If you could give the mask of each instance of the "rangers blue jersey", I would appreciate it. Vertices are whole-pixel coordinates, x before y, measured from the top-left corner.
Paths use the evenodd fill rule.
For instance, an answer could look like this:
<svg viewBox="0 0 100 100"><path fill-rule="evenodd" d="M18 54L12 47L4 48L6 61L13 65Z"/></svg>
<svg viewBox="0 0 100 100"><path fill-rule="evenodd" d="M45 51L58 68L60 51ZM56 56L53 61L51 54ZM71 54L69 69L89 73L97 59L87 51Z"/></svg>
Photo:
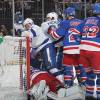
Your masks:
<svg viewBox="0 0 100 100"><path fill-rule="evenodd" d="M57 32L53 32L51 35L53 36L53 38L57 39L61 37L64 37L63 41L63 45L64 49L63 47L63 53L72 54L79 54L79 41L77 41L77 35L78 37L80 33L77 29L79 24L80 25L82 22L83 21L78 19L74 18L73 19L67 20L62 21L59 26L59 28L55 31Z"/></svg>
<svg viewBox="0 0 100 100"><path fill-rule="evenodd" d="M80 49L92 51L100 51L100 17L90 17L86 19L85 19L80 29L81 29L82 37L81 42Z"/></svg>

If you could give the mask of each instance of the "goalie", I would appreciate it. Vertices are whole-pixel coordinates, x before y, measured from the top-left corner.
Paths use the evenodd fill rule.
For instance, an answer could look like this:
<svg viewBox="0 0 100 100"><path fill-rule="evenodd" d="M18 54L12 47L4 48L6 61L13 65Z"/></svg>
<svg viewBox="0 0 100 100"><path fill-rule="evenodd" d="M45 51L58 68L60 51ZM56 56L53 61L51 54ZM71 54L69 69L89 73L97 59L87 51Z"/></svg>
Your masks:
<svg viewBox="0 0 100 100"><path fill-rule="evenodd" d="M56 92L62 88L64 88L63 84L56 78L50 74L46 71L42 71L39 69L33 68L32 66L31 73L31 83L30 81L31 84L31 88L30 93L34 98L35 99L37 100L44 95L45 96L44 100L45 99L48 92L51 91L56 94L58 93ZM64 94L64 93L62 90L63 94Z"/></svg>
<svg viewBox="0 0 100 100"><path fill-rule="evenodd" d="M67 100L65 99L70 100L78 99L80 100L84 100L84 95L82 89L77 85L72 86L74 87L68 88L66 89L62 83L55 77L46 71L42 71L39 69L33 68L32 66L31 73L31 83L30 81L31 85L31 88L29 92L30 92L31 98L32 96L34 100L48 100L49 97L49 100L62 100L60 99Z"/></svg>

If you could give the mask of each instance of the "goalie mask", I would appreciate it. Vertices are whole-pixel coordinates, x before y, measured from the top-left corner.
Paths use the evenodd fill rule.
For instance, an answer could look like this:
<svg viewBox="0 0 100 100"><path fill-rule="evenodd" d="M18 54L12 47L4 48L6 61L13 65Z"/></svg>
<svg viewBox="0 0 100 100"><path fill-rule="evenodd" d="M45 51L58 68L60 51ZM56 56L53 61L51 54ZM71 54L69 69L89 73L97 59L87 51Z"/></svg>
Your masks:
<svg viewBox="0 0 100 100"><path fill-rule="evenodd" d="M47 21L52 20L57 20L58 19L58 15L54 12L50 12L52 13L48 13L46 17L47 19Z"/></svg>

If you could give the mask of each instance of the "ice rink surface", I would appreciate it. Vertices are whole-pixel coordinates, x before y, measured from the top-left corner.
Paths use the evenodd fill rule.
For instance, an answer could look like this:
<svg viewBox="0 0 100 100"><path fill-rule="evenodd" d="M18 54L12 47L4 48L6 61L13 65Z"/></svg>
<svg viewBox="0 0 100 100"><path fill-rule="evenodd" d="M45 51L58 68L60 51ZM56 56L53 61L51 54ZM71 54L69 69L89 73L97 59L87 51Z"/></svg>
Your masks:
<svg viewBox="0 0 100 100"><path fill-rule="evenodd" d="M15 65L11 66L0 66L0 100L27 100L26 97L26 95L22 93L20 89L19 90L20 84L19 78L20 80L19 75L20 75L19 72L19 66Z"/></svg>
<svg viewBox="0 0 100 100"><path fill-rule="evenodd" d="M0 100L27 100L26 97L26 95L25 94L21 94L19 90L17 88L13 88L9 87L8 88L6 87L2 87L4 88L0 87Z"/></svg>

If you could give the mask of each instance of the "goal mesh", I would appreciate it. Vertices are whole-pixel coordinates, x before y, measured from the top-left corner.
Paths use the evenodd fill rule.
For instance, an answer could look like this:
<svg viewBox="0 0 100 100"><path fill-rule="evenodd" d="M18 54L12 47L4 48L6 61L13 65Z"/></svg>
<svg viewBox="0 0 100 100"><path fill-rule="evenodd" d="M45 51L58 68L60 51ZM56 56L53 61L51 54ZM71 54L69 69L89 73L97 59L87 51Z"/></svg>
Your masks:
<svg viewBox="0 0 100 100"><path fill-rule="evenodd" d="M0 100L25 100L25 97L23 93L25 93L30 87L30 59L29 61L30 57L30 40L27 36L27 38L23 37L19 37L5 36L2 43L0 45Z"/></svg>

